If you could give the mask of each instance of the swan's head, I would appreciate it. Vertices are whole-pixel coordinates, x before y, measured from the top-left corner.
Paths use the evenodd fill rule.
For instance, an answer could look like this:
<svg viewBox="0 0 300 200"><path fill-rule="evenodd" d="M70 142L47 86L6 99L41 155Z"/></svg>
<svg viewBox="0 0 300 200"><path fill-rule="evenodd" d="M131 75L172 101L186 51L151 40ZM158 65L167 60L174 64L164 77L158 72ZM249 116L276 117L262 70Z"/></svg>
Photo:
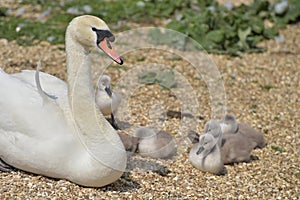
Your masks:
<svg viewBox="0 0 300 200"><path fill-rule="evenodd" d="M237 132L238 128L238 124L236 120L235 115L231 114L225 114L223 118L222 129L223 132L233 132L233 133Z"/></svg>
<svg viewBox="0 0 300 200"><path fill-rule="evenodd" d="M196 153L197 155L201 154L204 150L209 151L214 148L215 144L216 146L215 138L210 134L204 134L199 137L199 146L198 146L199 148Z"/></svg>
<svg viewBox="0 0 300 200"><path fill-rule="evenodd" d="M101 75L100 77L99 75L98 84L97 82L98 88L99 90L106 91L106 93L110 96L112 96L112 92L110 88L111 78L109 76L105 75Z"/></svg>
<svg viewBox="0 0 300 200"><path fill-rule="evenodd" d="M212 120L208 121L205 125L204 129L204 133L208 133L212 135L216 138L221 138L222 136L221 126L220 125L218 121L214 120Z"/></svg>
<svg viewBox="0 0 300 200"><path fill-rule="evenodd" d="M120 57L114 50L111 45L111 44L115 39L114 35L113 35L108 27L104 21L94 16L88 15L84 15L75 18L71 21L67 29L66 38L70 37L71 38L79 43L84 47L89 50L95 47L101 49L105 53L118 64L122 65L123 61Z"/></svg>

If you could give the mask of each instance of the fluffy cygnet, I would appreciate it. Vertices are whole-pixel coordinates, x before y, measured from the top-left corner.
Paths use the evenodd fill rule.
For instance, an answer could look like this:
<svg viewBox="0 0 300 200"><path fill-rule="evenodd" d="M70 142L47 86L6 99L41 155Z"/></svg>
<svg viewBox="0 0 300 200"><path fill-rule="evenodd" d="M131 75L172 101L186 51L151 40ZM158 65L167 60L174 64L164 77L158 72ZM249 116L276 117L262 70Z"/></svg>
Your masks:
<svg viewBox="0 0 300 200"><path fill-rule="evenodd" d="M244 123L238 123L236 120L235 116L232 114L225 114L221 123L221 127L222 129L223 135L228 134L234 134L238 135L239 133L243 138L244 136L244 140L249 140L249 142L254 143L255 143L255 147L253 148L263 148L265 145L265 140L263 134L258 132L249 125L250 124Z"/></svg>
<svg viewBox="0 0 300 200"><path fill-rule="evenodd" d="M168 159L172 157L176 154L177 149L173 138L170 134L164 131L155 132L154 130L146 127L141 127L137 129L136 130L134 134L135 137L139 138L138 153L143 156L149 156L147 157L157 158Z"/></svg>
<svg viewBox="0 0 300 200"><path fill-rule="evenodd" d="M98 87L95 94L96 102L100 110L104 116L112 115L111 116L111 123L113 127L117 129L118 128L114 118L114 114L113 114L117 109L119 105L121 102L121 96L110 89L111 79L109 76L105 75L100 75L98 81Z"/></svg>
<svg viewBox="0 0 300 200"><path fill-rule="evenodd" d="M223 137L221 149L222 160L224 164L238 163L241 162L247 162L251 161L251 153L254 148L255 148L256 144L255 142L248 140L240 134L225 134Z"/></svg>
<svg viewBox="0 0 300 200"><path fill-rule="evenodd" d="M240 162L248 162L252 159L251 154L252 150L257 147L264 147L264 140L261 134L252 129L249 125L242 123L244 125L238 124L237 129L235 125L228 123L226 125L225 134L222 134L222 138L220 148L222 160L224 164L228 164ZM218 123L215 120L207 122L205 130L206 134L210 134L214 136L219 136L216 132L210 130L218 130ZM188 137L194 145L196 143L199 141L199 134L193 131L189 131ZM224 119L232 122L233 120L232 115L228 115L227 118L225 115ZM223 124L223 128L225 127Z"/></svg>
<svg viewBox="0 0 300 200"><path fill-rule="evenodd" d="M189 154L189 159L192 165L198 169L205 172L208 172L219 175L227 173L226 172L226 168L225 168L221 158L221 155L219 147L217 143L217 139L215 138L214 138L213 134L206 133L206 134L201 135L200 134L199 143L194 144Z"/></svg>

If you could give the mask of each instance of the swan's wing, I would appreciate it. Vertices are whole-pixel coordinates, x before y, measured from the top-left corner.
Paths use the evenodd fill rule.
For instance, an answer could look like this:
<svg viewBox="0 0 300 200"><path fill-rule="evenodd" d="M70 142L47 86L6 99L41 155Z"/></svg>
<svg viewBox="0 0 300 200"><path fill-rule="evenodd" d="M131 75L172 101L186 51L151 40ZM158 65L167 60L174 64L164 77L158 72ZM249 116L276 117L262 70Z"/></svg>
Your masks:
<svg viewBox="0 0 300 200"><path fill-rule="evenodd" d="M50 102L44 105L43 100L40 95L37 91L36 86L33 86L30 82L26 82L14 76L7 74L0 69L0 111L0 128L6 131L19 132L30 135L34 135L38 134L39 138L42 135L53 134L52 132L57 133L59 132L59 129L66 130L67 124L63 110L54 102ZM43 133L41 134L41 129ZM33 80L34 82L34 75Z"/></svg>
<svg viewBox="0 0 300 200"><path fill-rule="evenodd" d="M45 174L54 177L61 178L61 174L66 173L68 169L60 166L64 166L64 163L62 163L74 150L73 146L74 142L74 137L70 134L61 135L58 137L50 137L46 138L36 137L32 137L23 133L19 132L11 131L6 131L0 128L0 147L1 145L0 153L1 157L4 161L10 165L23 170L32 172L38 174Z"/></svg>
<svg viewBox="0 0 300 200"><path fill-rule="evenodd" d="M50 170L55 173L59 170L52 170L60 165L61 160L64 160L64 157L71 153L68 149L73 149L71 144L75 144L72 132L74 131L69 119L55 101L50 101L45 104L34 83L34 71L22 73L22 78L18 78L19 75L11 75L7 74L0 69L0 156L4 161L13 166L31 172L50 175L56 177L57 174L50 174ZM61 87L59 91L64 91L63 84L57 86ZM42 79L48 81L48 83L55 79ZM60 95L59 98L63 99L61 93L55 93ZM46 74L44 77L48 77Z"/></svg>
<svg viewBox="0 0 300 200"><path fill-rule="evenodd" d="M58 78L49 74L41 72L38 73L40 84L43 88L42 91L44 91L48 94L56 97L56 101L59 106L62 110L68 109L69 107L67 93L68 95L67 89L67 85L65 82ZM24 82L24 83L29 84L38 89L37 83L36 80L36 71L32 70L23 70L22 72L13 74L10 76L12 76L19 79Z"/></svg>
<svg viewBox="0 0 300 200"><path fill-rule="evenodd" d="M41 62L39 61L37 64L37 68L35 74L35 80L38 91L44 100L45 101L49 100L49 98L53 100L57 99L57 97L53 95L48 94L47 92L43 91L40 81L40 75L39 77L40 71Z"/></svg>

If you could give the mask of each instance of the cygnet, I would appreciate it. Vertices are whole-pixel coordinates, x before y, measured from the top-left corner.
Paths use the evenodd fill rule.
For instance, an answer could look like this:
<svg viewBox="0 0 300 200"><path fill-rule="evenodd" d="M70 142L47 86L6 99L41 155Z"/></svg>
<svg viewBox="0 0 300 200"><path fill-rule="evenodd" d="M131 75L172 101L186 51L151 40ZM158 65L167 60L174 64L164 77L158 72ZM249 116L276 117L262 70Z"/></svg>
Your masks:
<svg viewBox="0 0 300 200"><path fill-rule="evenodd" d="M152 129L145 127L141 127L136 129L134 136L138 138L139 140L138 149L138 153L143 156L146 156L154 158L170 159L171 158L176 154L177 150L174 139L173 138L170 134L166 132L161 130L161 131L156 132Z"/></svg>
<svg viewBox="0 0 300 200"><path fill-rule="evenodd" d="M214 138L213 134L205 133L207 134L200 135L199 139L199 143L194 144L189 154L189 159L192 165L198 169L205 172L209 172L214 174L221 175L226 173L226 168L225 168L221 158L221 155L219 147L217 143L218 139Z"/></svg>
<svg viewBox="0 0 300 200"><path fill-rule="evenodd" d="M222 129L223 135L230 134L234 134L238 135L239 134L247 140L252 143L255 143L255 147L253 148L263 148L265 145L265 140L263 134L258 132L249 125L250 124L244 123L237 123L235 116L232 114L225 114L221 123L221 127Z"/></svg>
<svg viewBox="0 0 300 200"><path fill-rule="evenodd" d="M95 93L95 99L98 106L103 115L106 116L111 115L111 123L114 128L118 129L116 122L114 118L114 113L117 109L119 105L121 102L121 95L118 94L114 92L110 89L111 79L108 75L103 75L99 76L99 77L97 85L98 87Z"/></svg>

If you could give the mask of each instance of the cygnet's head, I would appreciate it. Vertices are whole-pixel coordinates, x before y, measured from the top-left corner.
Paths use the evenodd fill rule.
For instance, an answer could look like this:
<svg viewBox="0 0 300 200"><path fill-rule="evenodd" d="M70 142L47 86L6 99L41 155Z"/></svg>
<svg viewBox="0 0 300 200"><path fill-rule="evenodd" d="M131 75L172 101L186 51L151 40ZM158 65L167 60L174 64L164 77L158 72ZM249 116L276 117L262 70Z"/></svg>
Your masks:
<svg viewBox="0 0 300 200"><path fill-rule="evenodd" d="M208 133L214 136L214 138L218 138L222 137L222 134L221 127L218 121L214 120L209 120L205 125L204 129L204 133Z"/></svg>
<svg viewBox="0 0 300 200"><path fill-rule="evenodd" d="M66 40L70 39L81 44L81 46L85 47L87 52L96 47L96 48L100 49L118 64L123 64L123 61L113 49L111 44L115 39L114 35L113 35L108 27L104 21L94 16L88 15L84 15L75 18L71 21L67 29L66 34ZM73 44L70 42L66 42L70 45Z"/></svg>
<svg viewBox="0 0 300 200"><path fill-rule="evenodd" d="M196 153L198 155L202 153L203 152L208 152L212 149L213 149L216 144L215 140L217 140L212 136L214 135L208 134L204 134L200 136L199 141L199 148Z"/></svg>
<svg viewBox="0 0 300 200"><path fill-rule="evenodd" d="M221 124L222 132L225 133L236 133L238 130L238 124L234 115L232 114L225 114L222 121L224 121Z"/></svg>
<svg viewBox="0 0 300 200"><path fill-rule="evenodd" d="M99 75L98 84L97 82L98 88L99 90L106 91L106 93L110 96L112 96L112 92L110 88L111 78L109 76L105 75L101 75L100 77Z"/></svg>

